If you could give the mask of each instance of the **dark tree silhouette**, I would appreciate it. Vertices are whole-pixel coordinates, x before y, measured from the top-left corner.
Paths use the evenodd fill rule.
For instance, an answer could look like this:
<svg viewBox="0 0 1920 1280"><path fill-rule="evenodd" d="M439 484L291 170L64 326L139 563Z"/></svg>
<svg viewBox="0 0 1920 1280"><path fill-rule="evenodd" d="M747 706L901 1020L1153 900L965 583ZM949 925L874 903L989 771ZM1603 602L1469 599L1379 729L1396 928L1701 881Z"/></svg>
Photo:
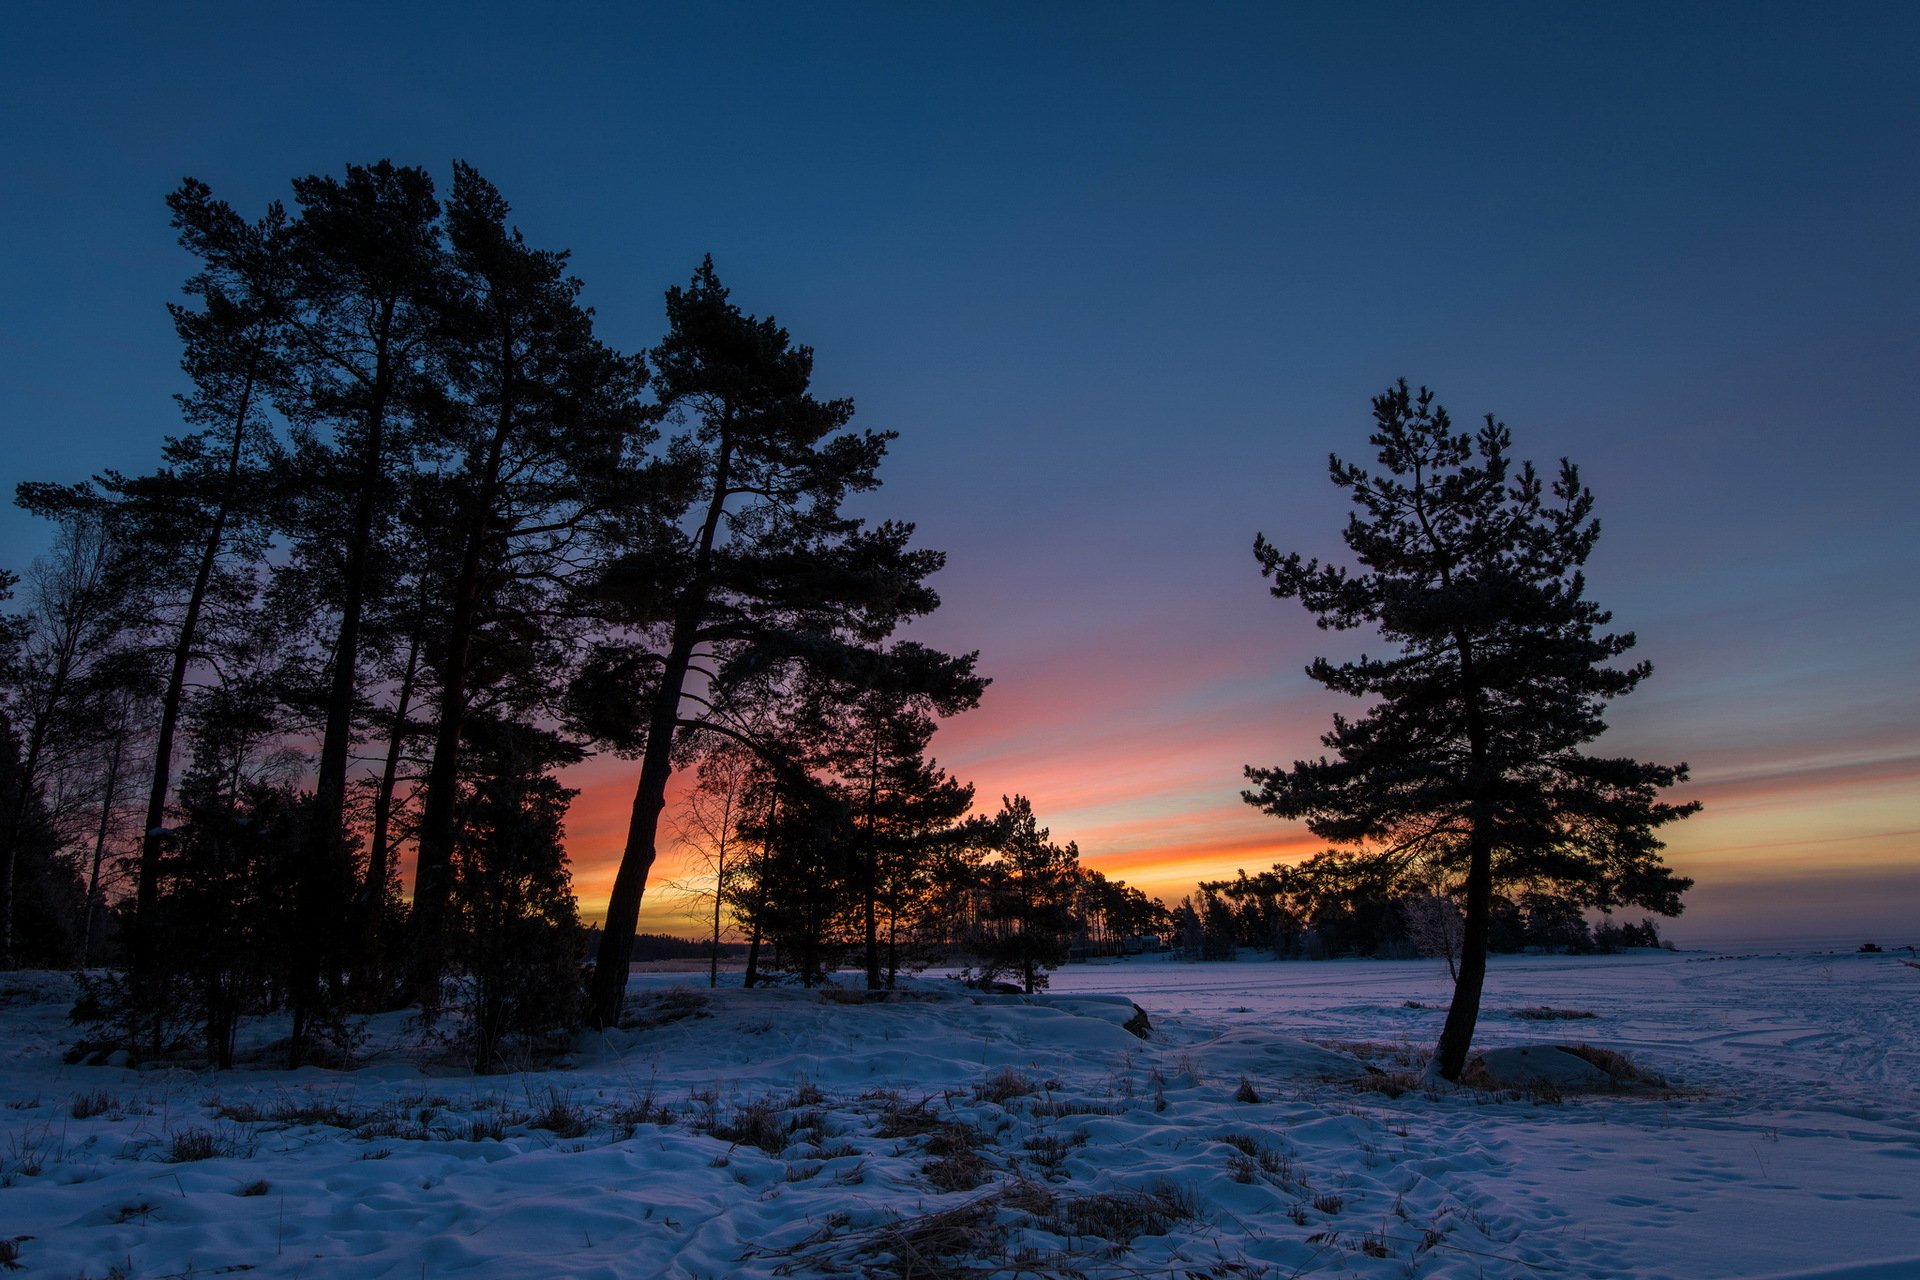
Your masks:
<svg viewBox="0 0 1920 1280"><path fill-rule="evenodd" d="M450 906L463 926L452 932L452 963L469 978L469 1031L476 1070L494 1070L507 1037L536 1040L577 1027L582 992L578 981L581 936L563 842L565 814L577 791L562 787L550 772L556 766L579 761L580 752L552 734L528 725L488 718L469 721L469 749L478 775L464 789L456 809Z"/></svg>
<svg viewBox="0 0 1920 1280"><path fill-rule="evenodd" d="M284 211L276 204L256 223L249 224L200 182L189 179L168 198L180 244L202 262L184 289L197 305L169 305L183 347L182 367L195 383L194 393L180 398L183 415L201 431L167 447L167 469L130 482L109 475L102 486L117 497L136 531L128 536L150 552L144 568L157 585L171 585L180 602L165 635L166 665L137 882L137 915L151 916L157 890L159 845L172 783L173 756L190 669L205 653L204 631L209 604L252 594L244 572L221 571L233 561L249 563L260 550L263 533L260 474L270 436L265 420L268 397L286 376L278 342L288 286ZM135 968L143 952L136 933Z"/></svg>
<svg viewBox="0 0 1920 1280"><path fill-rule="evenodd" d="M181 364L195 388L177 400L194 433L165 442L163 467L151 474L131 477L109 470L94 483L70 487L30 482L19 487L20 506L57 521L97 520L111 532L117 553L116 586L126 613L142 615L136 626L157 663L158 713L136 883L136 905L151 919L158 889L159 842L166 829L176 744L194 669L210 655L209 633L254 597L251 569L265 538L261 476L271 443L267 415L270 392L284 383L278 329L286 298L286 218L276 205L258 223L248 223L191 178L167 198L180 243L201 265L183 287L191 302L168 306L183 348ZM136 929L132 959L136 971L144 965L142 934Z"/></svg>
<svg viewBox="0 0 1920 1280"><path fill-rule="evenodd" d="M977 706L987 681L973 672L975 654L951 657L911 641L853 654L856 661L829 684L827 742L821 762L837 780L852 829L852 891L857 900L860 940L869 990L890 985L897 970L897 928L934 860L941 834L964 816L972 803L973 789L952 779L925 755L940 716L949 716Z"/></svg>
<svg viewBox="0 0 1920 1280"><path fill-rule="evenodd" d="M1002 973L1017 975L1028 994L1047 986L1047 971L1067 961L1071 942L1080 925L1072 910L1080 874L1077 845L1054 845L1048 829L1039 827L1030 802L1023 796L1004 797L1001 812L977 826L979 843L988 857L980 864L981 907L976 916L976 933L970 948L979 959L980 981L989 982Z"/></svg>
<svg viewBox="0 0 1920 1280"><path fill-rule="evenodd" d="M446 265L433 182L423 170L382 163L348 167L343 178L314 175L293 182L298 214L287 230L293 295L283 319L294 388L284 404L296 423L286 522L297 566L305 576L326 635L315 644L325 661L316 703L321 734L315 769L311 843L296 901L300 928L310 944L291 980L290 999L294 1017L289 1056L296 1063L304 1050L308 1021L352 964L354 887L343 902L332 896L353 856L347 825L348 773L362 714L371 615L392 587L391 543L402 483L418 456L418 420L438 396L437 304L446 287Z"/></svg>
<svg viewBox="0 0 1920 1280"><path fill-rule="evenodd" d="M846 494L872 488L890 434L844 432L854 408L848 400L823 401L811 395L812 351L794 344L775 321L745 315L731 302L709 259L686 286L668 292L669 335L653 353L656 388L663 410L693 422L669 447L686 525L650 536L605 573L601 595L625 608L628 622L658 638L658 651L627 661L636 714L623 739L640 744L642 762L625 845L611 895L592 980L589 1012L600 1025L612 1025L620 1010L640 905L655 856L662 809L681 734L695 747L703 734L743 736L725 702L730 694L767 685L767 671L883 640L902 619L934 609L939 599L922 581L943 562L938 552L908 550L911 526L889 522L870 529L840 511Z"/></svg>
<svg viewBox="0 0 1920 1280"><path fill-rule="evenodd" d="M458 164L446 214L452 266L440 321L446 394L438 411L425 418L423 447L443 460L429 506L445 514L438 541L449 554L432 604L444 618L433 647L438 678L434 739L417 840L419 854L414 906L416 988L428 999L435 990L444 951L443 927L465 719L481 689L518 682L521 702L545 702L561 686L564 656L553 643L565 613L565 585L586 550L588 522L620 490L623 466L655 437L639 398L647 380L644 365L599 343L563 254L531 249L507 222L508 204L473 168Z"/></svg>
<svg viewBox="0 0 1920 1280"><path fill-rule="evenodd" d="M35 561L28 574L30 597L23 642L9 668L13 678L1 683L21 737L17 770L0 806L0 968L15 963L15 893L19 872L19 852L33 843L36 830L56 845L66 844L79 808L66 788L51 784L68 781L100 734L89 713L102 666L108 663L119 635L113 545L106 527L94 512L75 511L65 514L54 550Z"/></svg>
<svg viewBox="0 0 1920 1280"><path fill-rule="evenodd" d="M1432 1065L1441 1078L1457 1080L1467 1060L1485 976L1489 924L1496 883L1555 886L1584 905L1638 904L1663 914L1677 914L1687 881L1661 863L1656 829L1699 808L1660 802L1658 792L1686 778L1686 767L1590 756L1579 749L1603 733L1605 703L1634 690L1651 666L1608 666L1635 644L1633 634L1602 632L1611 616L1586 599L1583 566L1599 533L1591 494L1565 459L1549 487L1528 463L1511 471L1508 430L1490 417L1474 436L1456 430L1425 388L1415 397L1403 382L1374 401L1373 444L1384 472L1378 476L1333 457L1331 477L1357 504L1343 536L1362 569L1356 571L1282 554L1260 536L1254 550L1277 598L1298 598L1324 629L1374 626L1397 653L1339 664L1317 658L1307 672L1333 691L1377 700L1359 720L1337 716L1323 743L1335 754L1281 768L1249 768L1247 801L1338 844L1368 846L1406 864L1424 860L1465 876L1465 924L1458 982Z"/></svg>

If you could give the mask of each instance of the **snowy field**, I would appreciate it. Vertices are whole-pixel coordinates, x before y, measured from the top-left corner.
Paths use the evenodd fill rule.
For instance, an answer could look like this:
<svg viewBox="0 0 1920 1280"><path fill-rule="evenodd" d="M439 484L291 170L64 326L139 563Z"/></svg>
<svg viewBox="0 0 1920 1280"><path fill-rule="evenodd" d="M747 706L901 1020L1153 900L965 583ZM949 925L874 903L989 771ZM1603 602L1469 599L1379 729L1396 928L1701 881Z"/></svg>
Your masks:
<svg viewBox="0 0 1920 1280"><path fill-rule="evenodd" d="M872 1005L797 990L706 993L697 974L636 975L631 1029L586 1037L557 1069L476 1078L403 1016L374 1020L357 1070L201 1072L62 1065L70 987L59 975L0 975L0 1235L0 1259L32 1276L591 1277L957 1276L1214 1277L1783 1277L1866 1280L1920 1278L1920 969L1909 955L1496 957L1477 1048L1579 1043L1619 1051L1665 1081L1607 1090L1403 1091L1405 1069L1435 1035L1450 985L1435 962L1181 964L1145 959L1062 970L1049 997L972 996L929 978L905 998Z"/></svg>

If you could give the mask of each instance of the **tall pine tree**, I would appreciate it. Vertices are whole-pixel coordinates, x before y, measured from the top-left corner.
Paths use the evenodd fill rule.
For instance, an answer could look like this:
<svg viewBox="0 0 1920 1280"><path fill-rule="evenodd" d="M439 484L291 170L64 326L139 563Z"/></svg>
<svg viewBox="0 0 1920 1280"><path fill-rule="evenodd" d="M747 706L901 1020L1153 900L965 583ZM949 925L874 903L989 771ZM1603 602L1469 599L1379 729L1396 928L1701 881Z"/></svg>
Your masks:
<svg viewBox="0 0 1920 1280"><path fill-rule="evenodd" d="M647 382L644 365L599 343L563 253L535 250L507 223L508 206L497 190L469 166L458 165L446 215L452 269L439 322L446 393L438 410L425 418L422 446L440 461L425 506L441 514L436 540L445 550L431 603L442 620L431 647L438 676L434 737L417 840L419 854L414 905L416 988L431 1000L444 956L443 921L451 883L451 854L466 718L480 693L514 682L517 714L537 715L562 683L566 583L584 557L591 523L615 498L632 490L631 463L656 434L639 397Z"/></svg>
<svg viewBox="0 0 1920 1280"><path fill-rule="evenodd" d="M724 704L728 691L763 684L765 671L884 639L902 619L930 611L939 601L923 580L943 562L939 553L907 548L912 526L889 522L870 529L841 510L848 493L874 488L889 434L844 432L854 410L850 400L820 400L811 393L812 351L793 344L777 322L745 315L731 302L709 259L686 287L668 291L669 334L652 356L661 408L690 425L669 447L685 518L608 569L601 593L657 641L652 654L626 668L635 675L635 740L643 742L640 776L592 980L590 1013L602 1025L612 1025L621 1008L640 905L655 856L662 809L675 760L707 734L743 736Z"/></svg>
<svg viewBox="0 0 1920 1280"><path fill-rule="evenodd" d="M1586 599L1583 567L1599 533L1592 496L1566 460L1549 486L1528 462L1513 470L1508 430L1489 416L1475 435L1457 431L1426 389L1413 396L1404 381L1374 400L1374 445L1382 474L1331 458L1331 476L1357 505L1343 534L1358 571L1283 554L1260 536L1254 550L1277 598L1298 598L1325 630L1373 626L1396 652L1342 663L1316 658L1307 673L1333 691L1375 700L1357 721L1339 715L1322 741L1333 755L1278 768L1249 768L1247 801L1337 844L1372 848L1404 865L1429 864L1464 879L1465 930L1458 982L1431 1069L1457 1081L1467 1060L1485 976L1490 913L1496 884L1550 885L1590 906L1633 904L1674 915L1689 884L1661 863L1656 829L1699 808L1661 802L1658 792L1686 778L1686 768L1587 755L1580 749L1603 733L1606 702L1631 692L1651 671L1649 664L1609 665L1636 643L1633 634L1604 632L1611 615Z"/></svg>

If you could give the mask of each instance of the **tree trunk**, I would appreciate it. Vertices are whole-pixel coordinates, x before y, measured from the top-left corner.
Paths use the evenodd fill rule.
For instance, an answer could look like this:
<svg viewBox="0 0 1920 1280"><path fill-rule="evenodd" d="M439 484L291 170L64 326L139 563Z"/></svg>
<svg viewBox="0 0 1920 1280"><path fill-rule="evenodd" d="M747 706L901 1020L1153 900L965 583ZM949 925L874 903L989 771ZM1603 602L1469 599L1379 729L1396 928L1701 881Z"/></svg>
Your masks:
<svg viewBox="0 0 1920 1280"><path fill-rule="evenodd" d="M887 953L885 985L889 991L896 988L899 968L899 960L897 940L898 922L898 909L896 904L889 904L887 936Z"/></svg>
<svg viewBox="0 0 1920 1280"><path fill-rule="evenodd" d="M600 946L589 988L589 1017L602 1029L616 1025L624 997L639 911L649 871L656 857L657 829L673 767L672 748L678 721L679 701L693 650L693 625L678 625L651 711L641 773L630 815L628 834L610 898Z"/></svg>
<svg viewBox="0 0 1920 1280"><path fill-rule="evenodd" d="M126 725L124 715L118 732L114 735L102 800L100 821L97 826L86 896L79 966L86 968L90 963L95 916L100 904L100 883L105 845L118 792L120 772L126 744Z"/></svg>
<svg viewBox="0 0 1920 1280"><path fill-rule="evenodd" d="M1455 635L1469 747L1468 776L1470 791L1469 867L1460 964L1454 995L1429 1069L1446 1081L1457 1084L1465 1066L1476 1024L1485 979L1492 892L1493 823L1488 804L1489 747L1481 705L1481 691L1474 648L1463 632Z"/></svg>
<svg viewBox="0 0 1920 1280"><path fill-rule="evenodd" d="M456 586L437 713L434 748L425 783L425 794L416 844L417 862L413 900L411 984L424 1007L436 1006L444 956L446 908L451 888L451 859L462 737L467 710L467 686L472 642L478 610L478 532L469 537L469 545Z"/></svg>
<svg viewBox="0 0 1920 1280"><path fill-rule="evenodd" d="M751 931L745 971L743 977L743 989L750 989L756 984L757 978L758 961L762 938L761 925L757 917Z"/></svg>
<svg viewBox="0 0 1920 1280"><path fill-rule="evenodd" d="M390 990L391 976L387 971L382 929L389 902L388 886L392 873L390 829L400 761L407 736L406 728L423 640L417 631L413 637L394 706L387 753L375 799L369 843L368 862L359 902L360 939L354 958L352 984L356 1006L371 1011L384 997L377 993Z"/></svg>
<svg viewBox="0 0 1920 1280"><path fill-rule="evenodd" d="M877 811L880 757L880 725L868 724L870 749L867 765L868 769L865 834L866 849L863 915L867 990L878 990L882 987L878 926L878 898L881 879L880 850L877 829Z"/></svg>
<svg viewBox="0 0 1920 1280"><path fill-rule="evenodd" d="M755 985L758 977L758 962L763 934L763 925L769 892L765 881L770 842L778 813L778 794L776 790L769 798L760 855L762 871L752 910L752 923L749 947L742 987L748 990Z"/></svg>
<svg viewBox="0 0 1920 1280"><path fill-rule="evenodd" d="M1471 851L1461 956L1453 998L1432 1061L1432 1070L1446 1081L1457 1083L1464 1069L1477 1021L1486 971L1492 890L1491 850L1484 837L1475 832Z"/></svg>
<svg viewBox="0 0 1920 1280"><path fill-rule="evenodd" d="M358 653L368 590L378 487L385 467L385 415L392 388L388 339L395 303L384 302L375 337L375 372L368 406L358 486L344 572L342 609L333 652L333 669L326 704L325 727L317 765L313 817L307 853L297 881L295 915L306 944L296 949L290 975L290 1000L294 1019L288 1054L289 1069L297 1068L305 1058L310 1015L318 1003L322 969L339 965L338 922L326 918L326 884L345 859L344 818L347 768L358 688Z"/></svg>
<svg viewBox="0 0 1920 1280"><path fill-rule="evenodd" d="M602 1029L616 1024L624 998L640 907L650 870L657 854L657 829L672 771L672 745L679 721L681 696L697 638L707 610L712 551L729 494L730 446L727 430L723 424L708 509L697 541L691 578L676 613L669 652L650 712L642 769L630 815L629 830L611 894L593 974L589 984L588 1017Z"/></svg>
<svg viewBox="0 0 1920 1280"><path fill-rule="evenodd" d="M416 677L422 638L417 634L412 638L402 681L396 698L386 757L374 805L367 871L363 885L363 901L375 907L385 899L391 868L389 831L400 760L406 736L405 727Z"/></svg>
<svg viewBox="0 0 1920 1280"><path fill-rule="evenodd" d="M878 922L878 846L869 834L868 883L865 890L864 923L867 989L876 991L882 987L882 974Z"/></svg>
<svg viewBox="0 0 1920 1280"><path fill-rule="evenodd" d="M485 588L481 580L506 444L516 426L511 402L515 383L510 369L504 375L500 406L477 491L464 514L466 527L460 569L454 585L438 709L434 752L427 778L417 849L418 854L413 911L414 956L413 981L423 1005L436 1001L445 955L445 919L452 879L451 854L464 724L468 708L468 682Z"/></svg>
<svg viewBox="0 0 1920 1280"><path fill-rule="evenodd" d="M172 653L167 687L162 697L161 713L137 874L135 925L130 962L137 981L151 965L146 923L152 920L157 903L159 857L171 780L172 754L200 617L237 492L247 418L257 374L259 346L250 355L234 419L225 478Z"/></svg>
<svg viewBox="0 0 1920 1280"><path fill-rule="evenodd" d="M725 841L724 836L720 842L716 863L713 919L710 958L710 989L717 988L718 961L723 907L722 889L725 875Z"/></svg>

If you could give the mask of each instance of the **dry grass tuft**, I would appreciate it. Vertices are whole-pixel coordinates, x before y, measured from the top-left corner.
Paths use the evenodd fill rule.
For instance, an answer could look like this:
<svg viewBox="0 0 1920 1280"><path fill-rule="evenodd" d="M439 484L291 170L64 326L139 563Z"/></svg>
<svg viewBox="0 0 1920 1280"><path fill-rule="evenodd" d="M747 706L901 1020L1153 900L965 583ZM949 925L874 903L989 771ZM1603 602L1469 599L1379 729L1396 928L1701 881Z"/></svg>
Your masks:
<svg viewBox="0 0 1920 1280"><path fill-rule="evenodd" d="M898 1218L850 1235L838 1235L850 1219L839 1214L787 1254L776 1275L861 1275L892 1280L944 1280L965 1277L1073 1277L1146 1274L1129 1269L1113 1270L1114 1261L1139 1236L1165 1234L1178 1224L1197 1217L1198 1207L1191 1191L1169 1184L1062 1199L1040 1182L1017 1178L970 1200L932 1213ZM1024 1229L1101 1242L1098 1250L1044 1252L1030 1243L1014 1249L1015 1233ZM1199 1277L1224 1274L1209 1268L1180 1274Z"/></svg>
<svg viewBox="0 0 1920 1280"><path fill-rule="evenodd" d="M1069 1153L1076 1148L1085 1145L1089 1140L1089 1135L1084 1131L1079 1131L1065 1137L1050 1133L1037 1134L1023 1143L1023 1148L1034 1165L1046 1171L1049 1176L1061 1176L1060 1171Z"/></svg>
<svg viewBox="0 0 1920 1280"><path fill-rule="evenodd" d="M1191 1190L1161 1180L1141 1189L1098 1193L1061 1200L1052 1216L1052 1226L1065 1237L1094 1236L1124 1248L1140 1235L1164 1236L1175 1226L1198 1217L1198 1203Z"/></svg>
<svg viewBox="0 0 1920 1280"><path fill-rule="evenodd" d="M1078 1099L1044 1098L1029 1104L1028 1109L1031 1115L1037 1118L1057 1119L1071 1116L1090 1115L1115 1115L1122 1109L1116 1104L1105 1102Z"/></svg>
<svg viewBox="0 0 1920 1280"><path fill-rule="evenodd" d="M1000 1070L973 1089L975 1099L1003 1105L1012 1098L1029 1095L1037 1091L1038 1086L1032 1078L1008 1066Z"/></svg>
<svg viewBox="0 0 1920 1280"><path fill-rule="evenodd" d="M1604 1072L1618 1085L1664 1088L1668 1083L1664 1077L1638 1066L1624 1053L1582 1043L1557 1045L1559 1049L1584 1059Z"/></svg>
<svg viewBox="0 0 1920 1280"><path fill-rule="evenodd" d="M531 1127L548 1131L563 1139L577 1138L585 1135L590 1127L585 1111L576 1105L568 1094L556 1087L550 1087L544 1104L537 1110L529 1121Z"/></svg>
<svg viewBox="0 0 1920 1280"><path fill-rule="evenodd" d="M70 1114L75 1119L83 1120L98 1115L121 1112L122 1107L118 1097L103 1089L74 1095L70 1107Z"/></svg>
<svg viewBox="0 0 1920 1280"><path fill-rule="evenodd" d="M641 996L624 1009L618 1024L621 1029L650 1030L688 1019L709 1017L709 998L705 993L688 988L671 988Z"/></svg>
<svg viewBox="0 0 1920 1280"><path fill-rule="evenodd" d="M170 1132L165 1160L170 1163L187 1163L216 1158L234 1157L247 1158L253 1154L253 1143L231 1134L217 1133L206 1128L188 1127Z"/></svg>
<svg viewBox="0 0 1920 1280"><path fill-rule="evenodd" d="M735 1144L755 1147L769 1154L780 1154L788 1145L788 1131L773 1103L767 1099L760 1099L748 1103L737 1111L729 1122L712 1126L712 1133L717 1137Z"/></svg>
<svg viewBox="0 0 1920 1280"><path fill-rule="evenodd" d="M1419 1074L1406 1070L1386 1071L1369 1066L1365 1074L1348 1082L1354 1091L1382 1093L1389 1098L1398 1098L1410 1092L1424 1092L1432 1096L1436 1096Z"/></svg>
<svg viewBox="0 0 1920 1280"><path fill-rule="evenodd" d="M923 1136L940 1130L946 1123L931 1111L932 1097L924 1097L918 1102L909 1106L902 1103L898 1096L889 1094L884 1098L885 1105L875 1130L875 1136L886 1139L902 1139Z"/></svg>
<svg viewBox="0 0 1920 1280"><path fill-rule="evenodd" d="M995 1167L983 1157L971 1149L963 1149L930 1161L922 1166L921 1173L935 1189L944 1192L970 1191L987 1182L995 1171Z"/></svg>

